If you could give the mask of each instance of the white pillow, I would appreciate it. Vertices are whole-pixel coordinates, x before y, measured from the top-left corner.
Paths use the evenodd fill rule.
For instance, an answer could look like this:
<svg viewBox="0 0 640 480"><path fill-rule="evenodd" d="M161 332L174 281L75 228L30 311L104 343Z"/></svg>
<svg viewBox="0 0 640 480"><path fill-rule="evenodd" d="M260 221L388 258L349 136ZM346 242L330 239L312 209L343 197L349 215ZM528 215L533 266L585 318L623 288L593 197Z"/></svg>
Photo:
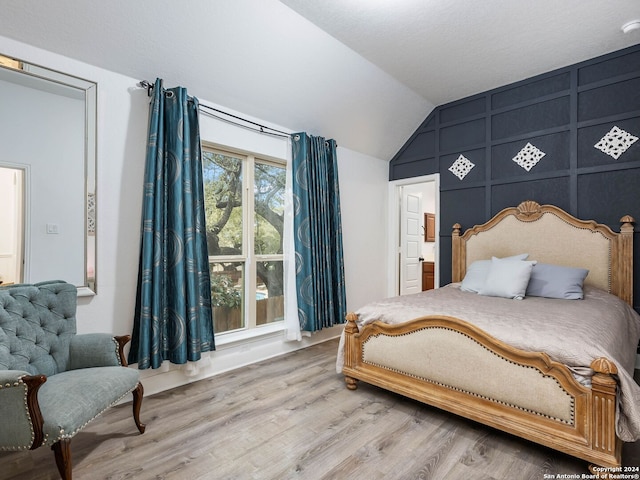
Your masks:
<svg viewBox="0 0 640 480"><path fill-rule="evenodd" d="M492 256L491 266L484 285L478 293L481 295L507 298L523 300L530 279L533 266L538 262L532 261L501 259Z"/></svg>
<svg viewBox="0 0 640 480"><path fill-rule="evenodd" d="M483 287L486 281L486 279L491 267L491 259L486 260L481 260L475 261L468 267L464 278L459 289L469 292L478 293ZM528 254L520 254L518 255L503 258L503 260L510 260L514 261L521 260L525 260L528 258Z"/></svg>

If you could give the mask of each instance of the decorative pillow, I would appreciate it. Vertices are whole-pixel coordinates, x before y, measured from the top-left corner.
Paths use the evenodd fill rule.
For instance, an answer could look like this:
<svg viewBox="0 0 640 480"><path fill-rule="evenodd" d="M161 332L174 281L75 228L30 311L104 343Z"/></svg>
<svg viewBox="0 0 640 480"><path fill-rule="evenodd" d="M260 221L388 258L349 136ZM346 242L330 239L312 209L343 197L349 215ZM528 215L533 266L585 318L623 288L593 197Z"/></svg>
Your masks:
<svg viewBox="0 0 640 480"><path fill-rule="evenodd" d="M590 271L580 268L574 268L555 265L538 263L532 270L530 280L526 292L526 296L533 296L564 299L583 299L583 282Z"/></svg>
<svg viewBox="0 0 640 480"><path fill-rule="evenodd" d="M484 285L491 266L491 259L486 260L479 260L474 262L468 267L464 278L459 289L469 292L478 293ZM514 261L525 260L528 258L528 254L521 254L504 258L501 260L509 260Z"/></svg>
<svg viewBox="0 0 640 480"><path fill-rule="evenodd" d="M478 293L481 295L500 297L523 300L528 285L533 267L538 262L534 261L500 259L492 257L490 269L484 285Z"/></svg>

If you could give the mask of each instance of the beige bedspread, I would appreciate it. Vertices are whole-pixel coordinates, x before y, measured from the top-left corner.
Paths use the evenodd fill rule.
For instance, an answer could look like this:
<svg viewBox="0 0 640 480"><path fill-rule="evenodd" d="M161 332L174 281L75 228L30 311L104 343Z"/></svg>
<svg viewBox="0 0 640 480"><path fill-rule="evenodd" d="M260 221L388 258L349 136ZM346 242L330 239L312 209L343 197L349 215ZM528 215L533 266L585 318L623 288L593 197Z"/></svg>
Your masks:
<svg viewBox="0 0 640 480"><path fill-rule="evenodd" d="M388 323L399 323L428 315L448 315L464 320L475 325L496 338L517 348L527 351L544 351L553 359L570 367L575 373L588 376L593 373L589 367L594 358L605 357L615 362L619 370L618 379L620 390L617 420L617 434L624 441L630 442L640 438L640 388L633 378L637 344L640 337L640 317L635 311L619 298L593 287L585 287L585 300L566 300L526 297L523 301L483 296L459 290L459 284L452 284L445 287L416 294L390 298L369 304L358 310L360 329L365 324L378 320ZM338 374L342 372L344 333L338 351L337 368Z"/></svg>

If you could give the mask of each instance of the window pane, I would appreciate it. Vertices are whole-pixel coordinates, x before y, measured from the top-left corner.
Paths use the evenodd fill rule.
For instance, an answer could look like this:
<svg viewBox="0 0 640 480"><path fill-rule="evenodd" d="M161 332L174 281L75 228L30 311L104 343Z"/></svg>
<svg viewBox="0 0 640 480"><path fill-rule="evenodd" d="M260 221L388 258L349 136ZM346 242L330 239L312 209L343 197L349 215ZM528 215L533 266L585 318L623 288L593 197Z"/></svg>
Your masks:
<svg viewBox="0 0 640 480"><path fill-rule="evenodd" d="M212 304L213 308L214 330L215 334L243 328L245 325L242 309L244 293L243 290L244 262L217 262L210 264Z"/></svg>
<svg viewBox="0 0 640 480"><path fill-rule="evenodd" d="M283 166L270 165L256 162L255 169L254 199L255 203L255 253L265 255L282 253L282 244L284 215L285 170Z"/></svg>
<svg viewBox="0 0 640 480"><path fill-rule="evenodd" d="M243 230L242 221L242 160L233 156L207 151L203 151L204 200L207 230L207 238L209 255L242 255Z"/></svg>
<svg viewBox="0 0 640 480"><path fill-rule="evenodd" d="M258 261L256 264L257 270L256 293L256 325L260 325L284 320L283 272L283 261L274 261L262 262Z"/></svg>

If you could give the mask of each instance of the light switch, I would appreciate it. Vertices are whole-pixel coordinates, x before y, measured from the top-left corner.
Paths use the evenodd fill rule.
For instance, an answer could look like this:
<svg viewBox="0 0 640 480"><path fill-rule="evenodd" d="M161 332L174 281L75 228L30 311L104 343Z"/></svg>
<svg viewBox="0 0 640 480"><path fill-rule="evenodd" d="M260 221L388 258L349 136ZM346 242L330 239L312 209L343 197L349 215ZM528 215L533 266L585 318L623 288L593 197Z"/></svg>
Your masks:
<svg viewBox="0 0 640 480"><path fill-rule="evenodd" d="M57 224L46 224L46 230L47 234L59 234L59 225Z"/></svg>

